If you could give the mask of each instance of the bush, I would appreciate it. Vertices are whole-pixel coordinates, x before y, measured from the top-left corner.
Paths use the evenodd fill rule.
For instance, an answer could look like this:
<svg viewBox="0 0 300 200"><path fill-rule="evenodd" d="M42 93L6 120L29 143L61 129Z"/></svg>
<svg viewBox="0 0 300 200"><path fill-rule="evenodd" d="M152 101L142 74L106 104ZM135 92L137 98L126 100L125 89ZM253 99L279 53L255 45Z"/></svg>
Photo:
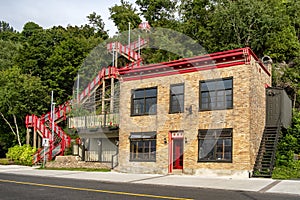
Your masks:
<svg viewBox="0 0 300 200"><path fill-rule="evenodd" d="M275 167L274 172L273 170L272 178L279 179L299 179L300 177L300 161L292 161L291 163L290 161L288 166L281 166Z"/></svg>
<svg viewBox="0 0 300 200"><path fill-rule="evenodd" d="M32 148L30 145L26 145L20 146L17 145L8 149L8 153L6 155L7 158L11 160L16 164L23 165L31 166L32 164L32 155L36 152L36 148Z"/></svg>
<svg viewBox="0 0 300 200"><path fill-rule="evenodd" d="M0 158L0 165L7 165L11 164L9 160L9 159L4 158Z"/></svg>

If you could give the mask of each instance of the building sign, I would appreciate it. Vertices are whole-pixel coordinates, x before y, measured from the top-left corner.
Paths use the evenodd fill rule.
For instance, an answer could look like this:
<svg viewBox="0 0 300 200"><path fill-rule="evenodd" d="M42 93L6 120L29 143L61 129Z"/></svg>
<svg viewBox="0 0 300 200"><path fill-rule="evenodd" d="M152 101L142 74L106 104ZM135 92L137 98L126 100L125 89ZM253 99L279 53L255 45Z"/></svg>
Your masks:
<svg viewBox="0 0 300 200"><path fill-rule="evenodd" d="M175 138L183 138L183 132L172 132L172 136L173 140Z"/></svg>
<svg viewBox="0 0 300 200"><path fill-rule="evenodd" d="M44 147L48 147L49 145L49 138L43 138L42 141L42 146Z"/></svg>

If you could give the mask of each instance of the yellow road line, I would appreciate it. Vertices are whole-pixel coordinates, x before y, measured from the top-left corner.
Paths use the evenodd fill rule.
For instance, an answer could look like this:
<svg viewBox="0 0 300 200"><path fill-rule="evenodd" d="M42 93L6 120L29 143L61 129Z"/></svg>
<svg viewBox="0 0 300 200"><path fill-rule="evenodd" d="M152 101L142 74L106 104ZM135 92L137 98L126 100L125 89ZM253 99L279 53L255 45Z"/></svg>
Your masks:
<svg viewBox="0 0 300 200"><path fill-rule="evenodd" d="M7 183L13 183L18 184L35 186L46 187L64 189L68 189L73 190L84 191L93 192L104 193L121 195L134 196L139 197L143 197L158 198L163 199L182 200L193 200L191 199L186 198L170 197L166 196L162 196L147 194L140 194L136 193L122 192L106 190L101 190L86 188L81 188L66 186L57 185L43 184L28 182L24 182L9 180L0 179L0 182Z"/></svg>

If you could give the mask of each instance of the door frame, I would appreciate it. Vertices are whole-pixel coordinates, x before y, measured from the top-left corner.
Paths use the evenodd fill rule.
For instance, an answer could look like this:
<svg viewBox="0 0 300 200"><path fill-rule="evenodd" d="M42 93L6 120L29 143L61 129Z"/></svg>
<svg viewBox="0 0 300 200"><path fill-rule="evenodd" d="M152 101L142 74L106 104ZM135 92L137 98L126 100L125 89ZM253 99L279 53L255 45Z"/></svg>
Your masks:
<svg viewBox="0 0 300 200"><path fill-rule="evenodd" d="M173 153L174 143L174 139L178 139L182 140L182 148L184 148L184 136L183 131L169 131L168 136L169 146L168 144L169 153L168 158L169 156L168 171L170 173L174 172L173 171L173 157L174 151ZM182 169L179 170L183 170L183 163L182 165ZM184 149L182 152L183 155L184 151Z"/></svg>

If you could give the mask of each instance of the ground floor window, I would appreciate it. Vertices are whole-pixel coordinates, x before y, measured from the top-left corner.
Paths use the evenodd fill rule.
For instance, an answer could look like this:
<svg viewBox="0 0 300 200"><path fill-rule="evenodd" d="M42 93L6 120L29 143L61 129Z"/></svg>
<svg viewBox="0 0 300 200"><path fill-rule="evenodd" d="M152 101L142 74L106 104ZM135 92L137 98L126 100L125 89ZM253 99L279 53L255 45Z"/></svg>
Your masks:
<svg viewBox="0 0 300 200"><path fill-rule="evenodd" d="M156 132L140 132L138 133L134 132L136 133L131 133L129 138L130 140L130 161L144 161L155 162L156 160Z"/></svg>
<svg viewBox="0 0 300 200"><path fill-rule="evenodd" d="M198 133L198 161L201 162L232 162L232 129L200 129Z"/></svg>

